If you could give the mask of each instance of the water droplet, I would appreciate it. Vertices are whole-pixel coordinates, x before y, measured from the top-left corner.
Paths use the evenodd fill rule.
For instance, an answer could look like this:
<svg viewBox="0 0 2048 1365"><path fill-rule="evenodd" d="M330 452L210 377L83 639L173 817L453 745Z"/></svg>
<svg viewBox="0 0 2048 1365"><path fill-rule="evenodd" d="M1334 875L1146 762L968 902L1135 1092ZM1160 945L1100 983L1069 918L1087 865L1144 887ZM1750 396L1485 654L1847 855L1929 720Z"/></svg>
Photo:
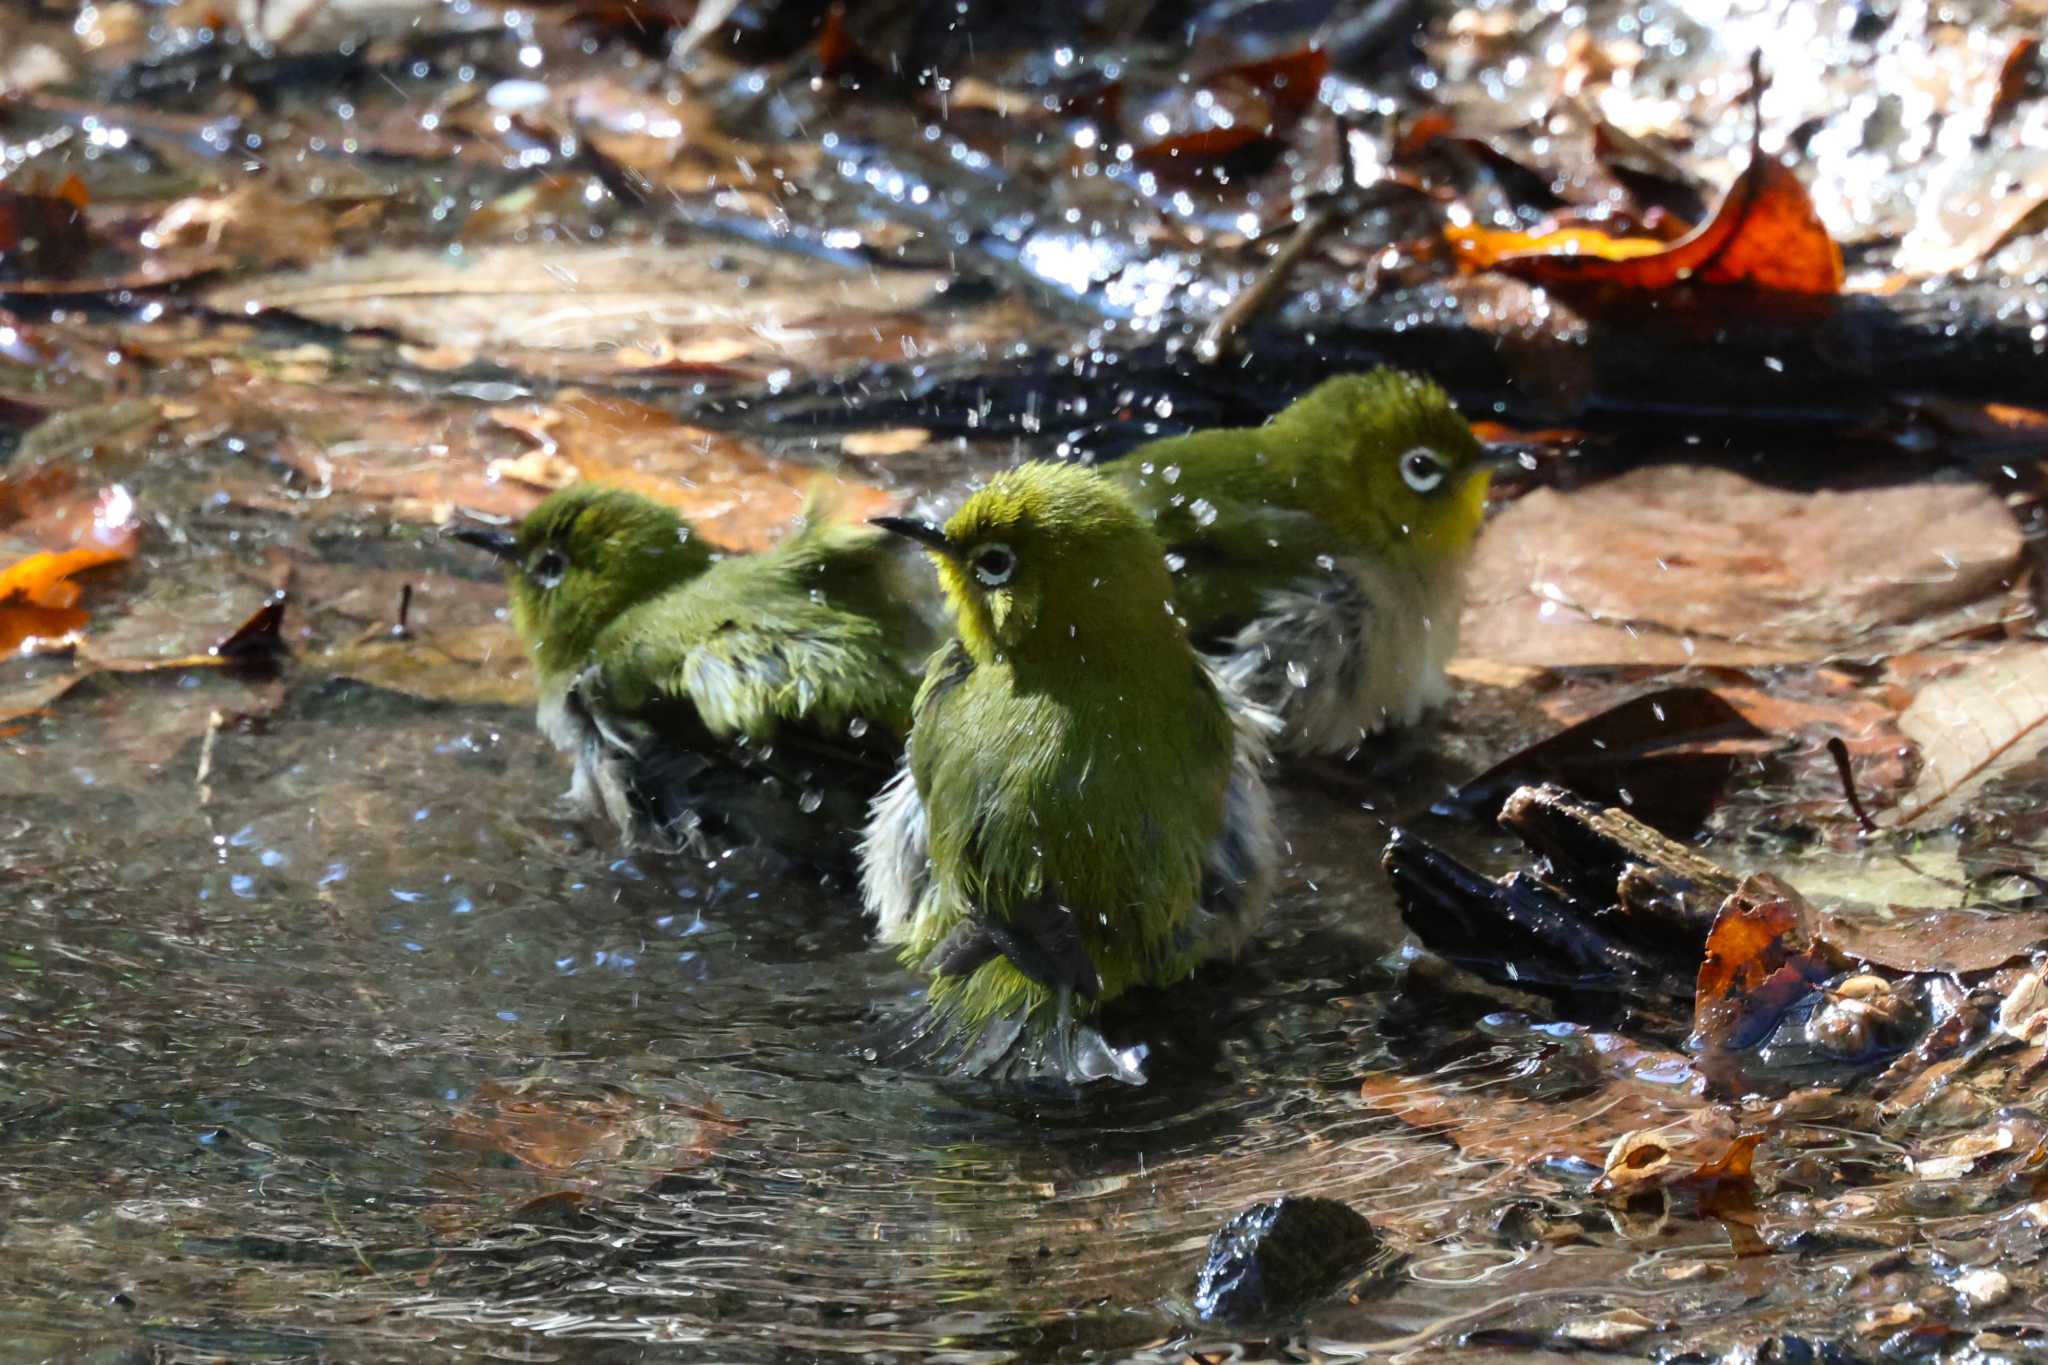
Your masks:
<svg viewBox="0 0 2048 1365"><path fill-rule="evenodd" d="M800 810L807 814L814 813L821 807L823 799L822 793L814 788L803 792L800 797L798 803Z"/></svg>
<svg viewBox="0 0 2048 1365"><path fill-rule="evenodd" d="M847 729L850 736L856 739L862 738L869 732L869 722L863 717L855 716L849 721Z"/></svg>
<svg viewBox="0 0 2048 1365"><path fill-rule="evenodd" d="M1299 660L1293 660L1286 664L1285 670L1288 681L1294 687L1298 689L1306 689L1309 683L1309 676L1306 668Z"/></svg>

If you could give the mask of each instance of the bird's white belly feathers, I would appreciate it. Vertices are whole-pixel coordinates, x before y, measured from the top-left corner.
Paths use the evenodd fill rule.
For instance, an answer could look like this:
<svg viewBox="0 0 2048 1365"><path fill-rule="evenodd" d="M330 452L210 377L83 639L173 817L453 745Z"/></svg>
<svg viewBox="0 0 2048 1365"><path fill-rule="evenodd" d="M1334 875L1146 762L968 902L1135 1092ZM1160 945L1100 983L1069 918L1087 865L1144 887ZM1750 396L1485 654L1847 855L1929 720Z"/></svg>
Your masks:
<svg viewBox="0 0 2048 1365"><path fill-rule="evenodd" d="M1293 753L1344 753L1381 730L1412 724L1448 694L1445 668L1456 648L1463 595L1464 561L1423 573L1395 570L1363 560L1345 559L1328 571L1266 594L1260 614L1237 633L1218 666L1223 678L1241 695L1279 715L1284 728L1276 748Z"/></svg>

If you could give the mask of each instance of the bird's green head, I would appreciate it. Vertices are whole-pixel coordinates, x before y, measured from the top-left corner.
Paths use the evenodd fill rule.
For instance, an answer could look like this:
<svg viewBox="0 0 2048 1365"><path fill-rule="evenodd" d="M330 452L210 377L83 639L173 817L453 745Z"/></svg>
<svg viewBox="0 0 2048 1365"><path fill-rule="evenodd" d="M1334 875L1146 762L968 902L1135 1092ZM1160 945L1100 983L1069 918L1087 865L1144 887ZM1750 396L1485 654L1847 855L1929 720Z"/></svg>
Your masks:
<svg viewBox="0 0 2048 1365"><path fill-rule="evenodd" d="M1083 664L1108 668L1169 646L1182 629L1169 610L1171 584L1160 540L1121 489L1090 469L1067 464L1029 463L998 475L968 499L944 526L899 518L878 518L876 524L924 544L934 559L963 644L980 663L1004 657L1023 664Z"/></svg>
<svg viewBox="0 0 2048 1365"><path fill-rule="evenodd" d="M1365 544L1426 557L1456 557L1469 549L1481 526L1490 473L1478 442L1441 387L1423 378L1384 367L1369 372L1328 379L1276 416L1268 429L1282 450L1281 472L1309 460L1329 459L1340 474L1343 496L1329 507L1317 509Z"/></svg>
<svg viewBox="0 0 2048 1365"><path fill-rule="evenodd" d="M602 631L625 610L699 574L713 562L713 550L674 510L632 491L599 483L577 482L549 496L512 530L460 528L455 535L505 560L514 625L544 676L579 672Z"/></svg>

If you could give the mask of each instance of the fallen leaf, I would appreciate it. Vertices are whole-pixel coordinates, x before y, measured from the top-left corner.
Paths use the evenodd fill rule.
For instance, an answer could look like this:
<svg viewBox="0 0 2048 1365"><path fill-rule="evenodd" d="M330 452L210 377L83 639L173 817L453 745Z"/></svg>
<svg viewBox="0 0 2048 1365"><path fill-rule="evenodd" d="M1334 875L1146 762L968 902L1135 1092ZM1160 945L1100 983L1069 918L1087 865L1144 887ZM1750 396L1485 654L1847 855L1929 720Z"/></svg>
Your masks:
<svg viewBox="0 0 2048 1365"><path fill-rule="evenodd" d="M2023 1042L2033 1042L2048 1034L2048 983L2041 969L2022 974L2001 1002L1996 1019L1998 1030Z"/></svg>
<svg viewBox="0 0 2048 1365"><path fill-rule="evenodd" d="M569 464L581 478L618 484L678 508L708 537L728 547L758 551L775 543L796 519L811 483L826 477L810 467L768 456L737 436L682 424L662 409L616 397L564 389L548 407L495 409L492 418L540 443L542 452ZM891 496L875 486L840 482L848 517L875 516L894 504Z"/></svg>
<svg viewBox="0 0 2048 1365"><path fill-rule="evenodd" d="M6 724L46 712L50 705L68 691L92 676L92 670L62 668L56 672L0 687L0 724Z"/></svg>
<svg viewBox="0 0 2048 1365"><path fill-rule="evenodd" d="M1694 1028L1690 1045L1705 1058L1751 1048L1768 1036L1789 1006L1807 997L1829 973L1829 965L1814 945L1811 929L1813 914L1798 892L1771 874L1754 874L1726 899L1713 922L1695 984Z"/></svg>
<svg viewBox="0 0 2048 1365"><path fill-rule="evenodd" d="M1993 1131L1964 1134L1953 1140L1943 1155L1921 1158L1908 1158L1909 1165L1916 1177L1922 1180L1939 1180L1954 1179L1970 1174L1980 1160L2011 1149L2015 1142L2011 1127L2002 1125Z"/></svg>
<svg viewBox="0 0 2048 1365"><path fill-rule="evenodd" d="M567 374L592 384L617 382L620 350L642 349L662 337L750 338L762 375L784 366L808 372L836 371L857 360L901 360L910 346L923 358L1020 331L1020 314L1000 309L965 311L950 319L919 308L947 275L936 269L867 270L702 237L674 246L603 247L586 244L491 243L467 249L458 259L439 249L397 249L328 257L305 267L240 278L204 291L206 304L239 315L277 308L343 326L393 329L429 356L475 354L530 373ZM707 288L706 280L734 279L734 288Z"/></svg>
<svg viewBox="0 0 2048 1365"><path fill-rule="evenodd" d="M1511 1175L1538 1161L1567 1160L1599 1167L1615 1142L1627 1132L1658 1130L1671 1148L1714 1147L1728 1138L1726 1117L1702 1102L1697 1084L1678 1086L1645 1083L1639 1076L1688 1070L1682 1058L1633 1043L1616 1035L1592 1036L1604 1072L1562 1097L1522 1098L1497 1085L1437 1084L1424 1078L1374 1074L1360 1081L1362 1102L1413 1127L1447 1138L1470 1158L1503 1163Z"/></svg>
<svg viewBox="0 0 2048 1365"><path fill-rule="evenodd" d="M1502 510L1481 536L1471 568L1460 650L1467 655L1532 666L1697 663L1747 665L1813 660L1859 650L1886 653L1943 638L2018 610L2005 593L2018 574L2023 542L2018 524L1997 496L1975 483L1938 483L1806 493L1780 489L1714 468L1660 465L1568 492L1540 488Z"/></svg>
<svg viewBox="0 0 2048 1365"><path fill-rule="evenodd" d="M2007 645L1985 655L1957 674L1939 678L1923 687L1900 717L1900 731L1917 746L1922 765L1919 777L1897 805L1875 817L1882 827L1907 828L1935 815L1952 817L1966 812L1970 798L2000 774L2039 755L2048 738L2048 645Z"/></svg>
<svg viewBox="0 0 2048 1365"><path fill-rule="evenodd" d="M1237 65L1170 86L1162 95L1132 106L1128 121L1143 132L1144 141L1134 143L1133 160L1152 170L1197 170L1259 147L1275 144L1313 104L1329 62L1319 47L1309 47L1275 58Z"/></svg>
<svg viewBox="0 0 2048 1365"><path fill-rule="evenodd" d="M1834 909L1817 916L1813 926L1816 939L1840 956L1898 972L1973 973L1991 971L2048 945L2048 912L2028 910L1976 911L1964 908L1891 906L1881 913L1847 913Z"/></svg>
<svg viewBox="0 0 2048 1365"><path fill-rule="evenodd" d="M1595 1187L1606 1192L1624 1190L1655 1182L1674 1166L1673 1158L1666 1140L1655 1131L1632 1131L1618 1138L1605 1157L1601 1181Z"/></svg>
<svg viewBox="0 0 2048 1365"><path fill-rule="evenodd" d="M1628 1195L1644 1189L1686 1185L1709 1185L1724 1181L1751 1181L1754 1152L1765 1136L1760 1130L1739 1135L1711 1155L1700 1157L1697 1150L1704 1145L1697 1134L1681 1132L1675 1136L1663 1130L1640 1130L1625 1134L1610 1148L1603 1163L1603 1174L1592 1186L1594 1193Z"/></svg>
<svg viewBox="0 0 2048 1365"><path fill-rule="evenodd" d="M1711 689L1679 686L1639 696L1545 738L1500 761L1459 788L1441 806L1482 813L1490 822L1504 796L1516 786L1554 781L1601 805L1618 805L1664 833L1681 836L1699 828L1713 808L1740 755L1767 751L1775 742Z"/></svg>
<svg viewBox="0 0 2048 1365"><path fill-rule="evenodd" d="M709 1103L683 1103L614 1086L572 1086L536 1079L509 1084L487 1083L449 1120L446 1132L456 1143L469 1149L503 1153L530 1169L556 1176L573 1174L601 1182L622 1166L644 1178L647 1174L685 1169L706 1161L737 1126Z"/></svg>
<svg viewBox="0 0 2048 1365"><path fill-rule="evenodd" d="M921 448L931 440L931 433L923 428L910 427L878 431L850 433L841 440L841 448L846 454L861 457L885 457L908 453Z"/></svg>
<svg viewBox="0 0 2048 1365"><path fill-rule="evenodd" d="M1674 243L1646 237L1614 237L1582 228L1539 236L1470 226L1449 226L1445 234L1468 269L1494 269L1541 285L1597 284L1652 291L1692 283L1788 294L1831 295L1840 292L1844 276L1840 250L1820 221L1803 184L1789 167L1774 158L1756 154L1704 226Z"/></svg>

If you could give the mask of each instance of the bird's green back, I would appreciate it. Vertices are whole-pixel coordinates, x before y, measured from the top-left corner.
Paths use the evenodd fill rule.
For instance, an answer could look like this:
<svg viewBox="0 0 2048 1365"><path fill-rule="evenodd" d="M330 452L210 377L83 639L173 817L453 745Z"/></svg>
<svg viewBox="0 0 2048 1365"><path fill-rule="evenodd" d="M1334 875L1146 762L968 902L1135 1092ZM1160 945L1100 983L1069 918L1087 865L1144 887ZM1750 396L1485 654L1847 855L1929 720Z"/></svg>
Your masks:
<svg viewBox="0 0 2048 1365"><path fill-rule="evenodd" d="M1479 444L1439 386L1410 375L1382 369L1327 380L1260 427L1211 430L1153 441L1104 467L1148 514L1180 568L1176 602L1198 639L1211 637L1252 615L1266 589L1359 554L1424 565L1464 555L1482 523L1486 483ZM1403 479L1401 461L1415 451L1433 453L1446 471L1440 487L1423 494Z"/></svg>

